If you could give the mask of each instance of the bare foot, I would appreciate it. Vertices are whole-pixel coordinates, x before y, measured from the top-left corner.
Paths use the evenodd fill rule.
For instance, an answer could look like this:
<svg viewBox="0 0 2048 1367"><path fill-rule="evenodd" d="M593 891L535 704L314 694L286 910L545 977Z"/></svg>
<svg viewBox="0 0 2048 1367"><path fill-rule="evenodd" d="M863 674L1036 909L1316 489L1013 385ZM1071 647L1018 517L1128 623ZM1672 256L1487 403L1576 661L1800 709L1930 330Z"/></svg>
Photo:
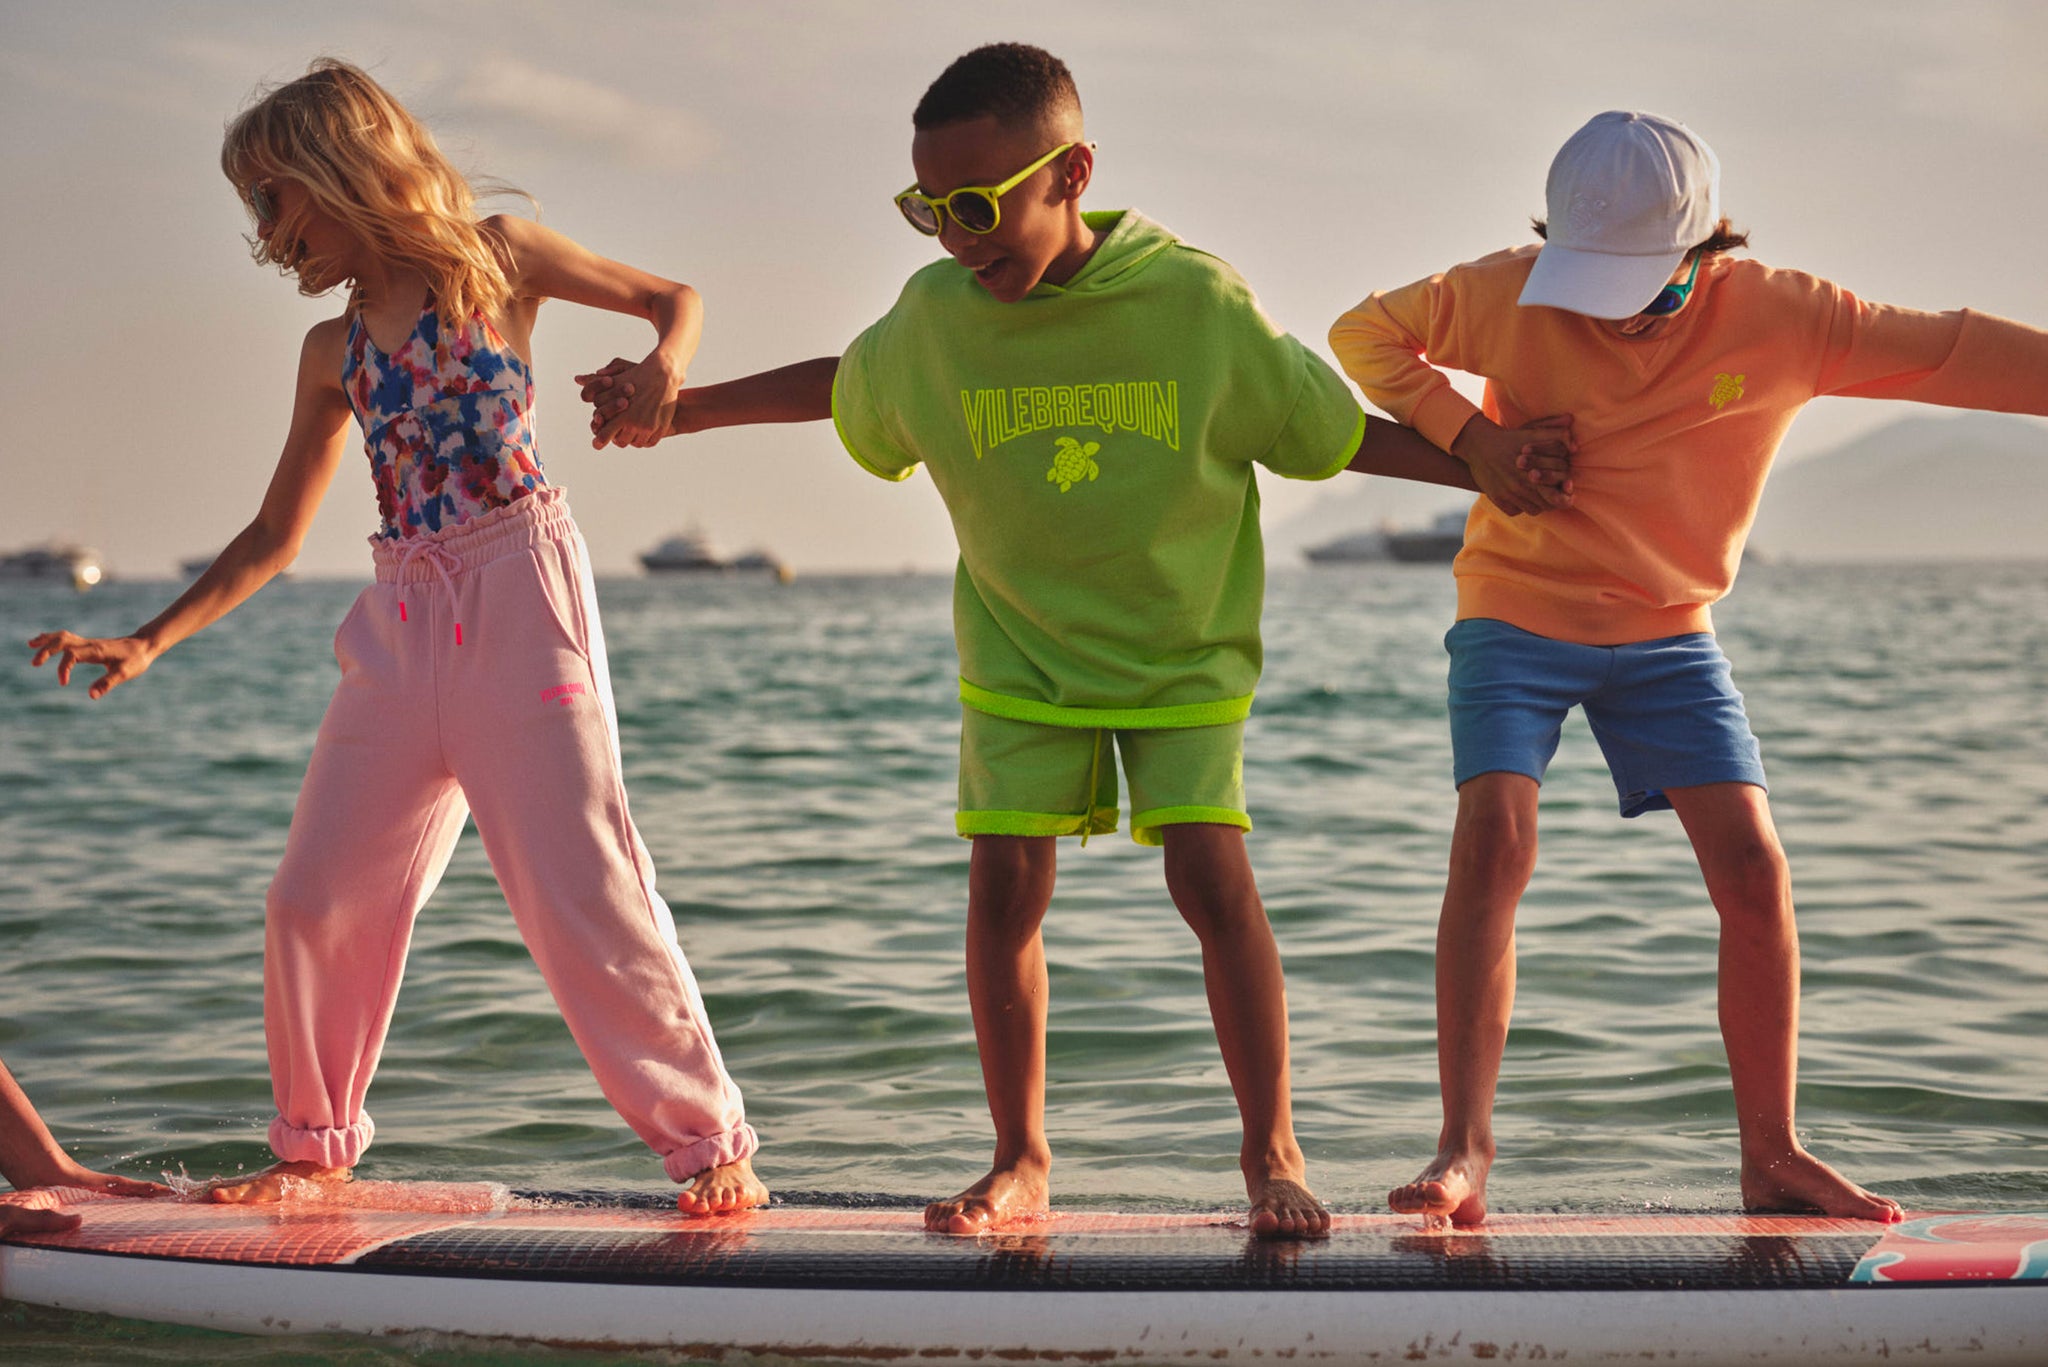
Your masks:
<svg viewBox="0 0 2048 1367"><path fill-rule="evenodd" d="M1795 1144L1790 1154L1753 1162L1745 1156L1740 1181L1745 1210L1755 1213L1816 1212L1833 1217L1869 1220L1887 1224L1902 1221L1905 1215L1897 1202L1874 1194L1849 1181L1837 1171Z"/></svg>
<svg viewBox="0 0 2048 1367"><path fill-rule="evenodd" d="M1292 1178L1270 1176L1259 1181L1247 1181L1250 1206L1248 1221L1251 1230L1259 1239L1294 1240L1327 1237L1331 1225L1328 1211L1306 1186Z"/></svg>
<svg viewBox="0 0 2048 1367"><path fill-rule="evenodd" d="M1034 1163L1022 1162L1009 1166L998 1166L972 1187L952 1198L927 1205L923 1223L929 1232L959 1235L974 1235L1013 1223L1045 1218L1049 1213L1049 1168Z"/></svg>
<svg viewBox="0 0 2048 1367"><path fill-rule="evenodd" d="M247 1179L218 1179L202 1188L206 1198L217 1203L240 1204L273 1204L295 1196L316 1195L320 1187L346 1184L352 1180L352 1169L345 1167L330 1168L308 1161L282 1161Z"/></svg>
<svg viewBox="0 0 2048 1367"><path fill-rule="evenodd" d="M748 1157L700 1172L678 1193L677 1206L686 1215L698 1216L730 1213L765 1205L771 1200L769 1191L753 1171Z"/></svg>
<svg viewBox="0 0 2048 1367"><path fill-rule="evenodd" d="M1485 1190L1492 1157L1476 1153L1445 1149L1413 1182L1389 1191L1388 1204L1397 1213L1423 1215L1426 1228L1441 1226L1446 1221L1459 1228L1481 1225L1487 1214Z"/></svg>

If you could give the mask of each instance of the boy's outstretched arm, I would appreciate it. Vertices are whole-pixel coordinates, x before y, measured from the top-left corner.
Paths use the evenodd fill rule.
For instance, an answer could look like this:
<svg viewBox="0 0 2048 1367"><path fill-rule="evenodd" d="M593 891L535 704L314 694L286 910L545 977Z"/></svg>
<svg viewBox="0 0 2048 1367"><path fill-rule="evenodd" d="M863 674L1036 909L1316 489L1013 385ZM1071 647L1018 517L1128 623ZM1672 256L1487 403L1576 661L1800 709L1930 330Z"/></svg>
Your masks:
<svg viewBox="0 0 2048 1367"><path fill-rule="evenodd" d="M1362 473L1426 482L1486 493L1508 517L1571 506L1570 459L1572 451L1569 417L1544 418L1518 429L1502 429L1487 422L1494 438L1507 452L1508 463L1518 474L1489 488L1475 477L1475 466L1440 449L1415 430L1389 420L1368 416L1360 446L1347 468Z"/></svg>
<svg viewBox="0 0 2048 1367"><path fill-rule="evenodd" d="M826 420L832 416L832 391L839 358L823 357L717 384L684 388L677 393L669 430L673 436L729 426ZM601 444L611 424L627 411L632 395L614 392L615 378L632 364L617 358L601 370L577 377L583 398L593 404L592 432Z"/></svg>

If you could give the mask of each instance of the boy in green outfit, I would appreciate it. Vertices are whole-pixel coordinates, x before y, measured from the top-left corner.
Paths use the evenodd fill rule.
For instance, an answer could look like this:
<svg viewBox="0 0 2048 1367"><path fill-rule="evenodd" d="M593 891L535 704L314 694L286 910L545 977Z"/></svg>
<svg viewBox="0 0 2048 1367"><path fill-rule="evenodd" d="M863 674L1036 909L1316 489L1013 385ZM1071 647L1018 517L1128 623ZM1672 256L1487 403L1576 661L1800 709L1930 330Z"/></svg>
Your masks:
<svg viewBox="0 0 2048 1367"><path fill-rule="evenodd" d="M992 1171L964 1192L927 1208L927 1228L964 1235L1046 1214L1051 1156L1043 1125L1047 976L1040 928L1054 886L1056 837L1114 831L1119 813L1114 752L1122 755L1137 842L1163 846L1167 888L1201 944L1208 1000L1244 1128L1241 1155L1253 1230L1262 1237L1318 1237L1329 1215L1308 1189L1291 1117L1286 1008L1280 959L1246 859L1241 740L1260 666L1263 559L1253 461L1285 476L1320 480L1350 468L1473 488L1465 467L1400 425L1364 418L1342 379L1291 336L1277 332L1235 272L1136 213L1081 213L1093 163L1072 78L1059 60L1035 47L1000 43L962 56L929 88L914 114L917 184L896 199L902 214L951 254L913 276L894 308L841 355L679 393L673 430L831 418L851 455L873 474L899 481L926 464L951 516L960 550L954 601L963 708L958 833L972 839L967 936L968 990L997 1145ZM1528 483L1507 493L1522 512L1564 503L1565 437L1557 429L1529 431ZM600 446L620 405L607 369L584 379Z"/></svg>

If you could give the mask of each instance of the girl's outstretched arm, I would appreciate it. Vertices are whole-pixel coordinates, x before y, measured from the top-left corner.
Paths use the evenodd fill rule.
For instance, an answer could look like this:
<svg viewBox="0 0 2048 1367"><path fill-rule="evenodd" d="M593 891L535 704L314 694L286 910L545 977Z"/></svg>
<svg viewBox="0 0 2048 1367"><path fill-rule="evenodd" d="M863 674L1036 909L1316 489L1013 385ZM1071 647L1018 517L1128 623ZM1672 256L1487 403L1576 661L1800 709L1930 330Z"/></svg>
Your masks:
<svg viewBox="0 0 2048 1367"><path fill-rule="evenodd" d="M610 424L594 435L593 446L651 446L668 433L675 393L682 387L701 335L703 311L700 297L691 287L600 256L554 230L516 216L498 215L483 221L487 233L503 244L507 273L517 297L532 301L553 298L644 318L655 327L656 346L640 361L609 378L627 405Z"/></svg>
<svg viewBox="0 0 2048 1367"><path fill-rule="evenodd" d="M316 325L308 334L301 353L292 423L279 461L256 518L231 541L204 573L160 615L123 638L85 638L66 631L45 632L30 639L34 667L56 657L59 684L67 685L76 664L102 665L105 672L88 690L94 700L146 671L165 650L212 624L246 600L295 559L345 449L350 410L340 385L346 330L346 320L335 319Z"/></svg>

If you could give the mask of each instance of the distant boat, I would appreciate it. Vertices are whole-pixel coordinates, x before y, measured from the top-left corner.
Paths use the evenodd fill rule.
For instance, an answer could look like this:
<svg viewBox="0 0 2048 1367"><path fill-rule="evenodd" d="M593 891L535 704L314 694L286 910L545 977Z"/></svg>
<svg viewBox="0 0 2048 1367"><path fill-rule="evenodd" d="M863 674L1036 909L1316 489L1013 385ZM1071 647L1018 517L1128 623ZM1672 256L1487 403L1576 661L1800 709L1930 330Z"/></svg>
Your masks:
<svg viewBox="0 0 2048 1367"><path fill-rule="evenodd" d="M1386 551L1396 561L1420 563L1427 562L1443 563L1453 560L1462 548L1467 512L1462 510L1440 514L1427 529L1396 530L1385 533Z"/></svg>
<svg viewBox="0 0 2048 1367"><path fill-rule="evenodd" d="M1463 530L1467 515L1464 510L1442 513L1425 529L1403 529L1388 525L1381 529L1355 532L1304 550L1305 557L1314 564L1341 564L1392 560L1404 562L1447 562L1454 558L1463 545Z"/></svg>
<svg viewBox="0 0 2048 1367"><path fill-rule="evenodd" d="M780 582L787 582L794 577L788 567L770 552L756 549L730 560L718 556L705 534L692 530L669 537L638 557L643 568L650 573L693 572L715 571L768 572Z"/></svg>
<svg viewBox="0 0 2048 1367"><path fill-rule="evenodd" d="M47 544L0 556L0 580L40 580L69 582L74 588L83 591L101 582L105 578L104 569L96 552L78 545L52 542Z"/></svg>
<svg viewBox="0 0 2048 1367"><path fill-rule="evenodd" d="M643 568L649 572L716 571L728 568L727 563L716 554L708 540L702 533L693 530L669 537L652 549L638 556Z"/></svg>
<svg viewBox="0 0 2048 1367"><path fill-rule="evenodd" d="M743 554L732 561L730 566L737 571L766 572L772 574L778 582L789 583L794 577L794 573L788 566L772 553L761 549L755 549Z"/></svg>
<svg viewBox="0 0 2048 1367"><path fill-rule="evenodd" d="M1336 564L1383 561L1389 558L1386 545L1387 535L1384 531L1363 531L1352 533L1304 550L1304 557L1314 564Z"/></svg>

